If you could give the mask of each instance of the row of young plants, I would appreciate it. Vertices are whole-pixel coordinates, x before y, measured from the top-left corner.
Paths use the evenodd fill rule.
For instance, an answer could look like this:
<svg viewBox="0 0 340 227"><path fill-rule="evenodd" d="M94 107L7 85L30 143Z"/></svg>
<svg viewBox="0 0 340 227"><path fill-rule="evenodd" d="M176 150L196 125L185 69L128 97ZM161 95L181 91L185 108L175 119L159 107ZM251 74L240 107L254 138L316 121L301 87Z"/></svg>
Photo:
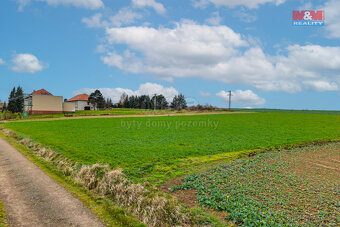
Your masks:
<svg viewBox="0 0 340 227"><path fill-rule="evenodd" d="M36 156L41 158L55 166L59 171L76 183L96 194L105 197L134 215L140 221L144 223L148 226L224 226L224 224L217 218L204 212L200 209L190 209L184 206L171 196L162 192L152 184L146 183L135 184L126 177L121 169L112 169L107 165L102 164L86 165L78 163L66 158L50 149L45 148L40 144L17 134L7 129L0 127L3 134L17 140L17 142L29 148Z"/></svg>
<svg viewBox="0 0 340 227"><path fill-rule="evenodd" d="M180 190L195 189L198 198L198 202L204 207L220 212L228 220L240 226L295 226L299 225L316 226L338 226L339 222L339 204L337 201L337 195L339 187L339 181L330 182L329 184L319 183L313 184L308 177L300 176L289 170L293 167L294 153L287 154L286 152L271 152L258 155L253 158L234 161L230 163L218 166L205 173L199 174L193 174L183 179L184 183L178 186L172 186L171 191ZM307 152L312 147L307 147L302 150ZM331 148L339 151L339 146ZM286 156L290 156L290 160L285 160Z"/></svg>

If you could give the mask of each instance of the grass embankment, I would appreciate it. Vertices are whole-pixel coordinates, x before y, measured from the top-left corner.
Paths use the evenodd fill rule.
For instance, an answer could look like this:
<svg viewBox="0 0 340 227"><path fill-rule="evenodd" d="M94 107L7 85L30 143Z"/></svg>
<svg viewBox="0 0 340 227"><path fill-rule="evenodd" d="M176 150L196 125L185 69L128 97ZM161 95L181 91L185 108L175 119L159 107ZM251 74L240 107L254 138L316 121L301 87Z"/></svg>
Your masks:
<svg viewBox="0 0 340 227"><path fill-rule="evenodd" d="M4 227L8 226L6 224L5 218L6 220L6 215L4 207L0 199L0 227Z"/></svg>
<svg viewBox="0 0 340 227"><path fill-rule="evenodd" d="M128 118L90 119L81 119L54 121L24 122L11 122L4 126L32 139L52 149L70 159L85 164L106 163L113 167L121 167L131 179L143 181L147 180L160 183L171 178L192 172L195 166L207 162L220 160L234 155L239 156L238 152L242 151L289 146L316 141L324 141L340 139L340 115L332 115L270 113L259 113L255 114L209 115L191 116Z"/></svg>
<svg viewBox="0 0 340 227"><path fill-rule="evenodd" d="M302 148L279 152L271 152L258 155L253 158L234 161L230 163L218 166L203 174L194 174L184 178L185 183L172 189L179 190L194 189L199 203L205 207L219 212L228 220L242 226L267 226L290 225L295 226L299 225L314 226L336 226L340 223L339 194L340 181L339 177L340 143L333 143L321 146L309 146Z"/></svg>
<svg viewBox="0 0 340 227"><path fill-rule="evenodd" d="M169 195L162 192L150 184L135 184L126 178L120 169L111 170L107 165L84 165L73 161L26 138L24 138L6 129L2 129L3 135L9 142L58 182L75 195L97 214L108 226L144 226L135 219L135 217L149 226L181 226L185 225L194 226L224 226L220 219L206 213L201 208L192 209L188 209L174 199ZM118 208L123 207L124 209Z"/></svg>
<svg viewBox="0 0 340 227"><path fill-rule="evenodd" d="M66 190L76 197L81 201L91 210L108 226L123 227L128 226L135 227L139 227L146 226L140 222L133 216L125 210L119 207L110 201L101 196L96 195L78 184L69 176L65 176L53 163L47 161L42 158L37 156L30 148L19 143L15 138L6 136L0 131L0 137L7 140L8 142L24 155L32 162L40 168L54 180L64 187ZM2 217L4 217L4 211L0 200L0 227L1 225Z"/></svg>

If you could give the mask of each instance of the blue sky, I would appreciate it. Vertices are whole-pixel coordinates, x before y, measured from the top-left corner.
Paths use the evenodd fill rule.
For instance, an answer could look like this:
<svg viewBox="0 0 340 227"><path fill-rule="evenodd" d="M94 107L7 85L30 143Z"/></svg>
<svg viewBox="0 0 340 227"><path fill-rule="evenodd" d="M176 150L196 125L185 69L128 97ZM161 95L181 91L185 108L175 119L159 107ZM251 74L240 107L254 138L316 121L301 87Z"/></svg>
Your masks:
<svg viewBox="0 0 340 227"><path fill-rule="evenodd" d="M129 95L162 93L170 100L175 94L182 93L189 98L191 103L210 104L221 107L226 107L226 91L233 90L233 107L250 107L340 110L340 0L317 1L289 0L151 0L3 0L0 4L0 77L0 100L5 102L12 87L21 85L26 93L43 88L54 94L70 98L76 94L89 92L99 87L105 96L117 100L123 91ZM325 27L292 27L292 10L325 10Z"/></svg>

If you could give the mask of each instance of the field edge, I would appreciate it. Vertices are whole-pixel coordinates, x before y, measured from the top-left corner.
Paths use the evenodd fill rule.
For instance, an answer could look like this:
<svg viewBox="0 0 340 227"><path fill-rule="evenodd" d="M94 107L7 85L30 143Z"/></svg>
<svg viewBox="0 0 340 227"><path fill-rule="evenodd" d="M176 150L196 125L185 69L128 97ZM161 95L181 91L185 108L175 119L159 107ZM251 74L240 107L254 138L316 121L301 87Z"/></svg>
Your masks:
<svg viewBox="0 0 340 227"><path fill-rule="evenodd" d="M117 206L110 201L98 196L75 183L72 179L64 175L53 165L42 158L37 156L27 147L19 143L15 138L7 136L2 132L0 127L0 137L5 140L22 154L29 160L43 171L50 177L64 188L71 194L77 198L89 209L97 216L98 216L103 223L108 226L118 226L116 227L133 226L139 227L146 226L140 222L133 216L123 209ZM0 216L0 224L1 222L1 214ZM0 205L0 212L1 210L1 203Z"/></svg>
<svg viewBox="0 0 340 227"><path fill-rule="evenodd" d="M145 224L141 222L134 216L130 212L125 210L125 208L118 205L110 199L96 194L91 190L76 182L67 174L62 173L58 167L52 163L47 161L42 157L40 157L34 153L33 148L23 144L19 140L24 138L5 128L0 126L0 137L7 141L32 162L36 165L73 195L78 198L108 226L145 226ZM202 223L202 226L214 226L218 227L227 226L219 218L209 213L207 213L202 209L197 207L188 209L184 205L177 202L193 219L193 221ZM154 197L152 200L159 198L160 193L166 197L169 201L173 201L172 195L163 193L160 189L154 193ZM148 183L145 186L155 190L156 188ZM3 131L4 129L13 134L8 135ZM34 146L39 146L40 144L33 142ZM96 168L98 164L91 166ZM56 155L60 156L62 155L58 154ZM116 219L118 216L119 220Z"/></svg>

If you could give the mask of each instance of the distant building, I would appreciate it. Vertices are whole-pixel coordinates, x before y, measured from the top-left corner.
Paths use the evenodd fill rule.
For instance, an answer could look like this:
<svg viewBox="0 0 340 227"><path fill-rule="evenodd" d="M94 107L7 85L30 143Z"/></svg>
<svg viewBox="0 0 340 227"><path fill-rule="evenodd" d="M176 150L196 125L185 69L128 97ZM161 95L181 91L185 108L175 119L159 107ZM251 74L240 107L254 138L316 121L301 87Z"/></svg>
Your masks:
<svg viewBox="0 0 340 227"><path fill-rule="evenodd" d="M24 103L25 111L29 113L30 114L47 114L66 113L70 113L75 112L75 107L73 103L64 103L63 101L63 97L61 96L54 96L49 92L44 89L40 89L42 90L35 91L25 99Z"/></svg>
<svg viewBox="0 0 340 227"><path fill-rule="evenodd" d="M77 111L80 110L94 110L94 106L90 103L88 101L89 96L86 94L80 94L66 101L68 103L74 103L76 112Z"/></svg>

